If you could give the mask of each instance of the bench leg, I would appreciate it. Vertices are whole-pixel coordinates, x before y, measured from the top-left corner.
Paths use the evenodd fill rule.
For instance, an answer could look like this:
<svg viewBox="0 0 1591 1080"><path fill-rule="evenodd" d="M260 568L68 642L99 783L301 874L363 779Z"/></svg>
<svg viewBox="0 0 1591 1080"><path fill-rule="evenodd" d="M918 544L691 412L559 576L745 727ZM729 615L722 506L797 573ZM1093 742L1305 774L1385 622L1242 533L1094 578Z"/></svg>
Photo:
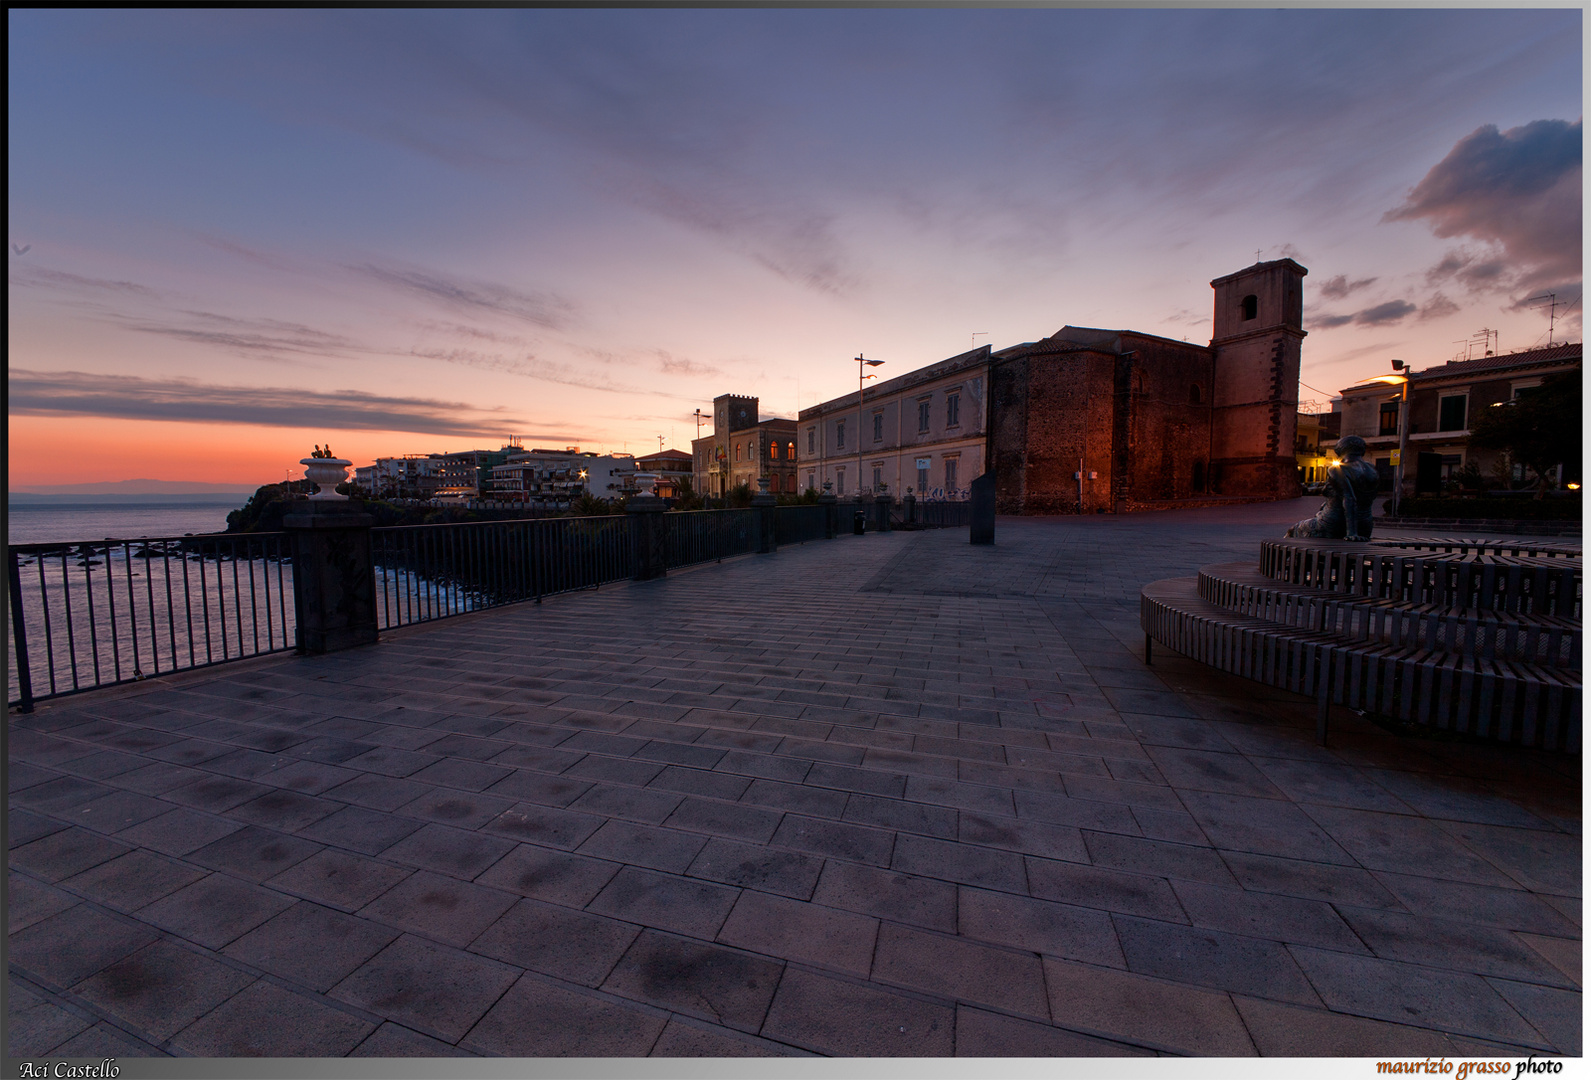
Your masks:
<svg viewBox="0 0 1591 1080"><path fill-rule="evenodd" d="M1145 637L1145 661L1146 665L1152 665L1152 652L1153 640L1150 634L1146 632Z"/></svg>

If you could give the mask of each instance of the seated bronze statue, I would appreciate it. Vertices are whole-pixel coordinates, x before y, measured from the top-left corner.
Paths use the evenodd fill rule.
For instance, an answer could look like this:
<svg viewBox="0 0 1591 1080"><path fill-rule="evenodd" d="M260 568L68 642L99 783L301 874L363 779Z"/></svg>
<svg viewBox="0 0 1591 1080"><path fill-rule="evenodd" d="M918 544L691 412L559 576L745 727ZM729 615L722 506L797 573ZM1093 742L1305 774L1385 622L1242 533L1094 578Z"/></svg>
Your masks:
<svg viewBox="0 0 1591 1080"><path fill-rule="evenodd" d="M1372 528L1371 513L1373 502L1380 489L1380 477L1377 468L1363 459L1367 444L1359 436L1346 436L1336 443L1335 452L1341 460L1328 467L1326 475L1326 500L1314 516L1291 527L1285 535L1296 538L1345 539L1352 541L1365 541L1370 538Z"/></svg>

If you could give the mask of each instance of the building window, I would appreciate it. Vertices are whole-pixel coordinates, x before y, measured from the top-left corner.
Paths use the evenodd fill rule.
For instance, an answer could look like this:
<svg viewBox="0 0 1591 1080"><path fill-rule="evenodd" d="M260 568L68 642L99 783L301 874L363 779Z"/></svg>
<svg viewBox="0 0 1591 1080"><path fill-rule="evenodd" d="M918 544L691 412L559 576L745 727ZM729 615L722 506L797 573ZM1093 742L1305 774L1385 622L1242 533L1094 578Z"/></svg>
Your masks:
<svg viewBox="0 0 1591 1080"><path fill-rule="evenodd" d="M809 428L808 433L808 455L816 455L815 446L815 428Z"/></svg>
<svg viewBox="0 0 1591 1080"><path fill-rule="evenodd" d="M816 476L815 471L809 471L808 476L808 489L812 490L816 490Z"/></svg>
<svg viewBox="0 0 1591 1080"><path fill-rule="evenodd" d="M843 495L845 491L845 469L836 469L835 490L836 495Z"/></svg>
<svg viewBox="0 0 1591 1080"><path fill-rule="evenodd" d="M929 476L930 458L920 458L916 460L917 482L917 489L919 493L926 493L929 485Z"/></svg>
<svg viewBox="0 0 1591 1080"><path fill-rule="evenodd" d="M836 425L836 449L844 449L845 445L845 420L839 420Z"/></svg>
<svg viewBox="0 0 1591 1080"><path fill-rule="evenodd" d="M773 460L779 460L779 443L776 441L770 443L770 458Z"/></svg>
<svg viewBox="0 0 1591 1080"><path fill-rule="evenodd" d="M872 481L874 490L877 491L882 485L882 467L879 465L874 465L872 472Z"/></svg>
<svg viewBox="0 0 1591 1080"><path fill-rule="evenodd" d="M1466 428L1467 395L1442 396L1440 403L1439 431L1462 431Z"/></svg>
<svg viewBox="0 0 1591 1080"><path fill-rule="evenodd" d="M1198 383L1194 383L1190 385L1189 398L1189 403L1193 405L1197 405L1201 404L1201 389Z"/></svg>
<svg viewBox="0 0 1591 1080"><path fill-rule="evenodd" d="M793 440L787 444L787 460L791 461L795 461L797 455L795 442Z"/></svg>
<svg viewBox="0 0 1591 1080"><path fill-rule="evenodd" d="M1380 409L1379 435L1385 436L1398 434L1399 401L1383 402Z"/></svg>
<svg viewBox="0 0 1591 1080"><path fill-rule="evenodd" d="M1257 295L1251 294L1243 298L1242 304L1243 320L1250 321L1257 318L1257 310L1258 304Z"/></svg>
<svg viewBox="0 0 1591 1080"><path fill-rule="evenodd" d="M873 416L873 440L880 443L883 439L883 417L882 413L875 413Z"/></svg>
<svg viewBox="0 0 1591 1080"><path fill-rule="evenodd" d="M793 472L786 477L786 492L792 494L796 492L798 487L798 482L797 477Z"/></svg>
<svg viewBox="0 0 1591 1080"><path fill-rule="evenodd" d="M926 400L918 402L918 428L919 434L927 433L930 428L930 408L931 402Z"/></svg>
<svg viewBox="0 0 1591 1080"><path fill-rule="evenodd" d="M944 462L945 476L945 489L947 496L958 489L958 458L946 458Z"/></svg>
<svg viewBox="0 0 1591 1080"><path fill-rule="evenodd" d="M1196 461L1193 466L1192 481L1192 490L1195 492L1203 492L1205 485L1205 464L1201 461Z"/></svg>
<svg viewBox="0 0 1591 1080"><path fill-rule="evenodd" d="M959 425L959 394L949 394L946 399L946 427L954 427Z"/></svg>

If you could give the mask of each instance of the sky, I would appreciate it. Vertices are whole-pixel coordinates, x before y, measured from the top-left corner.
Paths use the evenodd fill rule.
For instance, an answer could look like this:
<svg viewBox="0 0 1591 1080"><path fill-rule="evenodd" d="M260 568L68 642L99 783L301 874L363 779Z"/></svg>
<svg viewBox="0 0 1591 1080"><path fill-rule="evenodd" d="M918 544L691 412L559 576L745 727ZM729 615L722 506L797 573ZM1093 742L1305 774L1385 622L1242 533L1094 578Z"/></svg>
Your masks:
<svg viewBox="0 0 1591 1080"><path fill-rule="evenodd" d="M1002 349L1077 324L1209 341L1213 279L1263 259L1291 257L1307 267L1301 399L1319 401L1403 358L1417 368L1462 356L1491 329L1504 353L1547 343L1549 293L1557 296L1556 341L1581 338L1583 20L1579 8L1424 10L834 9L804 10L9 11L9 483L14 490L143 478L246 486L283 479L319 443L362 465L379 456L523 445L637 453L688 446L717 394L758 395L763 415L786 415L854 389L856 355L885 360L886 379L986 343Z"/></svg>

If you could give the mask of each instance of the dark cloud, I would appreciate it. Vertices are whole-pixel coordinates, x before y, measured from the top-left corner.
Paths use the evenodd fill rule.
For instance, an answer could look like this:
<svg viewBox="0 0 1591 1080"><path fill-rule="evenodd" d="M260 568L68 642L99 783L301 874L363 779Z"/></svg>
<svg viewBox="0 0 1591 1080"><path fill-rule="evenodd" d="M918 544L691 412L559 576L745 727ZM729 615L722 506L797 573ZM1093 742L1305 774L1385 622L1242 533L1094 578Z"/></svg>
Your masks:
<svg viewBox="0 0 1591 1080"><path fill-rule="evenodd" d="M1397 322L1418 310L1417 305L1401 300L1393 300L1349 314L1335 315L1317 315L1310 319L1311 328L1328 329L1350 324L1369 326L1382 326Z"/></svg>
<svg viewBox="0 0 1591 1080"><path fill-rule="evenodd" d="M9 275L9 284L19 287L52 288L81 292L86 291L148 297L157 296L156 290L134 282L88 277L68 272L53 270L33 265L29 265L13 269Z"/></svg>
<svg viewBox="0 0 1591 1080"><path fill-rule="evenodd" d="M1405 204L1384 214L1383 221L1424 220L1439 238L1469 237L1485 246L1479 252L1462 249L1449 253L1431 272L1433 281L1453 278L1473 289L1535 290L1582 280L1582 121L1540 120L1502 132L1494 125L1482 126L1467 136L1415 186Z"/></svg>
<svg viewBox="0 0 1591 1080"><path fill-rule="evenodd" d="M1444 317L1458 313L1462 309L1441 292L1437 292L1420 308L1419 321L1427 321Z"/></svg>
<svg viewBox="0 0 1591 1080"><path fill-rule="evenodd" d="M175 313L187 317L187 323L111 313L110 319L133 331L167 337L191 343L219 348L256 359L273 360L290 360L300 357L327 358L365 351L363 346L344 336L325 332L303 324L273 319L247 319L200 311L185 311Z"/></svg>
<svg viewBox="0 0 1591 1080"><path fill-rule="evenodd" d="M721 374L720 369L713 366L696 362L686 358L676 357L665 351L657 350L661 370L666 374L689 376L711 376Z"/></svg>
<svg viewBox="0 0 1591 1080"><path fill-rule="evenodd" d="M377 265L367 263L345 267L359 275L405 292L421 295L448 306L477 312L484 311L517 319L545 329L562 330L573 320L574 306L566 300L551 293L528 293L493 283L450 277L439 272L415 268Z"/></svg>
<svg viewBox="0 0 1591 1080"><path fill-rule="evenodd" d="M154 380L131 376L12 369L9 374L9 410L12 415L85 416L125 419L244 424L289 428L397 431L450 436L477 436L525 429L525 422L498 409L484 410L460 403L420 398L385 397L357 391L322 392L295 388L259 388L212 385L185 379Z"/></svg>
<svg viewBox="0 0 1591 1080"><path fill-rule="evenodd" d="M1320 285L1320 293L1325 299L1339 300L1345 298L1352 293L1372 284L1379 279L1374 277L1350 282L1346 275L1339 274L1335 277L1327 280Z"/></svg>

